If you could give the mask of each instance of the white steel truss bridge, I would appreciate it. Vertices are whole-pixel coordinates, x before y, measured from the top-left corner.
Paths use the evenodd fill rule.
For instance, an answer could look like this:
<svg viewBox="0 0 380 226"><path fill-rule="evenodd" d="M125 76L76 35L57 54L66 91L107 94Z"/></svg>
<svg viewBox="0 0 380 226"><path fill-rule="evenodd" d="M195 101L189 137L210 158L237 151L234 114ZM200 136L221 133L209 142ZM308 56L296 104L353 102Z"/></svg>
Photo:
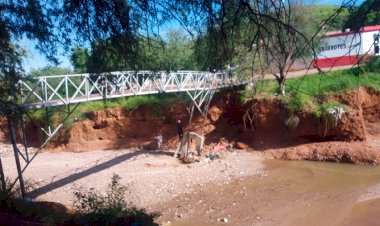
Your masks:
<svg viewBox="0 0 380 226"><path fill-rule="evenodd" d="M84 102L122 97L163 93L186 93L192 102L192 106L187 109L190 114L190 123L195 108L202 114L206 116L210 102L216 90L222 88L247 84L252 81L245 79L241 79L226 72L218 72L214 73L195 71L160 72L144 71L120 71L114 72L95 74L82 74L64 75L44 76L21 80L17 85L20 92L19 95L15 95L15 104L21 107L21 116L17 119L8 119L11 138L15 157L18 176L11 186L12 188L19 180L21 193L25 197L24 183L22 174L39 152L51 139L63 125L63 124L75 110L80 103ZM44 108L46 112L46 120L45 125L40 125L35 122L46 135L45 140L40 146L37 151L30 156L28 152L27 136L24 124L25 116L33 120L29 112L30 110ZM67 115L54 126L50 124L49 109L53 107L59 109ZM22 136L18 137L21 141L17 142L17 138L15 128L20 128ZM17 143L21 143L24 150L21 151ZM25 161L25 165L20 163L20 156ZM0 173L2 173L1 160L0 162ZM4 178L3 173L0 177Z"/></svg>
<svg viewBox="0 0 380 226"><path fill-rule="evenodd" d="M162 72L140 71L123 71L98 74L84 74L45 76L33 78L29 80L20 81L21 97L21 106L26 109L38 108L65 105L89 101L130 96L164 93L168 93L187 92L193 101L203 100L195 103L202 105L204 100L204 95L198 94L202 91L209 91L225 87L244 84L246 81L231 77L225 72L214 73L194 71Z"/></svg>

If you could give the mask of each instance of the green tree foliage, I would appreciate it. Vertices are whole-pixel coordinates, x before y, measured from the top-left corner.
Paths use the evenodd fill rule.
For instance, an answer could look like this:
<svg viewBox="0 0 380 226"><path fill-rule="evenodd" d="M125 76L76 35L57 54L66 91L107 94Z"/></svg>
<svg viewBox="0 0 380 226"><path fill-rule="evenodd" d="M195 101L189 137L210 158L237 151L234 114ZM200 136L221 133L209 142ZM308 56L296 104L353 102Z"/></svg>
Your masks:
<svg viewBox="0 0 380 226"><path fill-rule="evenodd" d="M347 20L349 15L349 11L348 8L342 8L341 10L339 6L325 5L310 5L312 6L307 6L305 7L307 11L306 12L309 16L308 15L309 21L304 25L309 26L311 26L313 31L319 30L323 24L323 31L329 31L340 30L345 29L345 24ZM324 24L323 23L331 16L333 17ZM335 16L334 15L339 9L341 12Z"/></svg>
<svg viewBox="0 0 380 226"><path fill-rule="evenodd" d="M204 20L205 32L201 31L195 42L195 57L200 68L204 70L208 68L216 69L220 70L225 69L227 64L232 64L235 55L239 53L238 47L242 45L251 45L247 38L253 35L252 28L248 23L248 19L244 11L240 9L241 4L237 1L227 0L228 1L223 1L215 8L217 9L214 13L213 4L216 4L210 1L205 10L213 15Z"/></svg>
<svg viewBox="0 0 380 226"><path fill-rule="evenodd" d="M17 106L15 105L17 100L15 98L18 91L15 85L21 77L23 73L22 64L21 65L22 59L24 55L24 51L20 47L9 41L5 36L8 34L1 33L0 42L0 60L1 64L0 69L0 93L2 94L0 98L0 114L12 114L10 110Z"/></svg>
<svg viewBox="0 0 380 226"><path fill-rule="evenodd" d="M31 77L45 76L52 75L61 75L72 74L73 71L72 70L68 68L64 68L55 66L47 66L40 69L33 69L28 75Z"/></svg>
<svg viewBox="0 0 380 226"><path fill-rule="evenodd" d="M29 73L28 73L26 78L28 79L30 84L29 85L33 87L34 83L33 78L41 76L57 75L61 75L72 74L73 72L71 69L54 66L48 66L38 69L34 69ZM49 80L49 84L53 87L57 87L61 80L57 78ZM63 85L61 88L57 90L57 92L64 96L65 91ZM75 92L73 87L69 86L69 92ZM77 84L81 82L78 80L72 79L73 82L77 82ZM42 120L45 124L44 120Z"/></svg>
<svg viewBox="0 0 380 226"><path fill-rule="evenodd" d="M157 38L140 37L138 45L139 51L136 53L129 55L120 54L118 48L117 49L118 42L111 39L104 41L100 41L93 45L91 53L86 49L77 47L73 49L72 54L70 58L76 72L98 72L124 70L137 70L141 69L158 71L157 70L177 71L175 70L190 70L198 68L195 61L194 52L194 44L184 32L183 30L171 30L167 31L165 41Z"/></svg>
<svg viewBox="0 0 380 226"><path fill-rule="evenodd" d="M87 71L87 66L89 59L90 55L88 49L77 46L77 47L72 48L70 59L70 61L74 68L74 71L77 73L86 73Z"/></svg>
<svg viewBox="0 0 380 226"><path fill-rule="evenodd" d="M193 43L185 33L181 30L169 30L166 35L168 40L164 42L163 55L161 55L162 69L174 71L179 70L192 70L197 68L195 64L194 54L193 47ZM157 55L160 56L160 54Z"/></svg>
<svg viewBox="0 0 380 226"><path fill-rule="evenodd" d="M380 24L380 1L376 0L365 0L359 7L351 9L351 12L344 26L345 28L349 28L353 30L358 30L363 26Z"/></svg>

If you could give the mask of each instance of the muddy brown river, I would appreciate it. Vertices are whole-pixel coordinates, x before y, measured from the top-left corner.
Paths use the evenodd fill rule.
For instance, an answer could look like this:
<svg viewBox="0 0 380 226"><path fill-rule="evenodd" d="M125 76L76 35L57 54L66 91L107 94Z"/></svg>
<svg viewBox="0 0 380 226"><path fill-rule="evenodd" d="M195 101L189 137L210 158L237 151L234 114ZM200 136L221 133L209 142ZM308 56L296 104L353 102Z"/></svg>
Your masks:
<svg viewBox="0 0 380 226"><path fill-rule="evenodd" d="M285 161L267 160L264 172L257 176L249 177L220 186L208 186L195 194L190 194L172 201L166 206L176 206L175 208L163 210L166 215L181 215L172 219L164 219L171 221L171 225L183 226L190 225L316 225L380 225L380 166L362 166L342 164L300 161Z"/></svg>

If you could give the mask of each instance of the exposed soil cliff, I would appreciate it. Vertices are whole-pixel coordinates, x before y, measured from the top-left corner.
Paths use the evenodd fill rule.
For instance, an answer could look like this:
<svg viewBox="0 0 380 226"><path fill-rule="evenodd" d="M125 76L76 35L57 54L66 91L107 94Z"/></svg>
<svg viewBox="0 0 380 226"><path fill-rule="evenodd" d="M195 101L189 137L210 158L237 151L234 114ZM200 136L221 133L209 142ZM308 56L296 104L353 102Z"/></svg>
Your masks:
<svg viewBox="0 0 380 226"><path fill-rule="evenodd" d="M206 136L206 144L217 142L222 137L235 142L237 147L256 151L263 151L271 157L286 159L307 159L314 160L377 164L380 160L379 154L380 150L380 93L375 91L362 88L346 94L331 96L325 99L339 101L349 107L335 126L327 125L324 119L316 117L312 112L304 111L296 114L300 121L296 128L290 129L285 125L285 121L290 117L283 105L277 98L257 100L251 110L251 115L254 119L252 125L244 127L243 116L247 109L251 107L253 103L241 104L237 93L226 93L216 96L210 106L207 119L196 113L191 124L190 129ZM72 151L79 152L92 150L125 148L134 147L152 149L156 148L155 136L161 131L165 139L163 149L175 149L178 139L176 132L176 120L181 119L184 123L184 127L188 130L189 115L184 104L175 104L168 107L165 112L159 115L151 113L148 108L141 107L133 111L122 109L107 109L91 113L88 120L75 122L68 134L62 134L52 142L50 149L56 151ZM39 135L33 131L31 136L35 143ZM0 138L4 139L4 135L0 133ZM36 129L31 126L31 131Z"/></svg>

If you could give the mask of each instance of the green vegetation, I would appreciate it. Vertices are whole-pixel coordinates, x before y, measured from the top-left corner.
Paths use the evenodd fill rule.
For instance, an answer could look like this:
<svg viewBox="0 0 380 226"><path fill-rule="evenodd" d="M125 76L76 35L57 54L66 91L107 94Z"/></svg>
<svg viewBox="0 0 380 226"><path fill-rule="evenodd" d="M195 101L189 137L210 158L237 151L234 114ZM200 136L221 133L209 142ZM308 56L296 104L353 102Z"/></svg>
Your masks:
<svg viewBox="0 0 380 226"><path fill-rule="evenodd" d="M39 222L43 221L47 223L58 223L64 218L64 214L52 211L46 211L46 207L35 202L30 200L23 200L21 197L21 192L20 187L16 185L11 188L11 181L7 179L5 184L6 189L4 190L0 187L0 211L9 213L13 215L20 216L25 216L24 222L31 221L35 222ZM25 180L25 190L27 193L33 191L39 185L34 182L30 180ZM19 224L22 225L22 220L20 220ZM4 223L6 226L8 222L5 221ZM6 218L1 220L6 220Z"/></svg>
<svg viewBox="0 0 380 226"><path fill-rule="evenodd" d="M329 114L329 110L331 109L338 108L342 108L343 110L347 110L347 106L342 104L343 103L335 102L336 101L331 102L323 103L314 108L314 113L317 117L321 117L324 118Z"/></svg>
<svg viewBox="0 0 380 226"><path fill-rule="evenodd" d="M376 67L369 63L362 67L348 70L341 70L328 73L311 75L298 78L288 79L286 86L288 92L286 96L281 97L286 106L289 111L294 112L308 108L315 112L317 116L323 114L323 110L335 104L333 103L322 103L321 101L325 96L330 95L347 92L359 88L360 86L374 89L375 90L380 91L380 73L372 72L368 69ZM266 98L274 95L277 93L278 87L275 80L266 80L258 83L256 89L257 90L248 90L243 92L242 101L246 102L253 99L262 97Z"/></svg>
<svg viewBox="0 0 380 226"><path fill-rule="evenodd" d="M105 196L99 195L99 191L85 191L81 188L76 188L74 192L75 199L73 204L77 214L75 221L77 223L86 225L95 223L101 225L125 225L128 221L132 225L153 225L153 219L159 216L158 212L149 214L143 209L139 209L131 200L127 200L127 192L131 192L129 188L120 184L120 178L118 175L114 174L107 190Z"/></svg>
<svg viewBox="0 0 380 226"><path fill-rule="evenodd" d="M154 71L161 70L173 71L180 70L194 70L199 68L197 62L195 62L194 43L183 30L170 30L166 32L167 38L163 39L159 38L154 38L140 37L138 40L138 51L129 52L127 55L122 55L125 53L120 53L119 45L121 41L119 39L111 38L103 41L99 41L93 44L90 49L76 47L72 48L70 59L76 73L84 73L89 72L94 73L99 72L125 70L137 70L141 69Z"/></svg>
<svg viewBox="0 0 380 226"><path fill-rule="evenodd" d="M72 53L70 57L70 61L74 68L74 71L77 73L86 73L87 71L87 66L89 59L90 54L89 54L88 50L84 48L79 48L81 47L77 46L71 49Z"/></svg>
<svg viewBox="0 0 380 226"><path fill-rule="evenodd" d="M316 29L320 29L319 28L322 22L326 20L333 15L337 13L337 10L339 10L339 6L327 5L312 5L308 7L308 13L310 13L309 17L311 21L308 24L308 26L313 26L315 30ZM345 29L344 24L347 20L350 14L348 9L343 7L342 11L329 21L327 23L324 27L324 30L329 31L340 30Z"/></svg>
<svg viewBox="0 0 380 226"><path fill-rule="evenodd" d="M380 2L376 0L365 0L360 6L353 9L349 16L344 24L345 28L350 28L353 30L359 30L361 27L371 25L376 25L380 23Z"/></svg>
<svg viewBox="0 0 380 226"><path fill-rule="evenodd" d="M339 93L346 92L356 89L360 86L373 88L376 90L380 90L380 77L378 73L369 72L361 73L359 69L355 68L350 70L343 70L335 71L330 73L307 76L303 78L290 79L287 84L289 91L294 94L301 95L306 95L310 98L316 98L327 95Z"/></svg>
<svg viewBox="0 0 380 226"><path fill-rule="evenodd" d="M27 75L30 77L46 76L51 75L62 75L71 74L73 73L71 69L67 68L58 67L54 66L48 66L38 69L34 69Z"/></svg>
<svg viewBox="0 0 380 226"><path fill-rule="evenodd" d="M47 207L42 203L37 202L21 198L20 188L16 186L9 190L11 182L8 181L4 192L0 187L0 211L8 213L8 216L20 216L19 224L21 225L26 222L37 225L128 225L157 225L152 221L160 215L158 212L151 213L147 213L145 209L140 208L132 201L134 197L130 188L120 184L120 177L114 174L106 192L104 196L100 195L100 191L87 191L77 187L74 191L75 200L74 198L73 203L75 214L70 214L54 211L47 211ZM26 192L32 192L36 187L36 183L27 180L25 183ZM2 223L7 224L7 214Z"/></svg>

